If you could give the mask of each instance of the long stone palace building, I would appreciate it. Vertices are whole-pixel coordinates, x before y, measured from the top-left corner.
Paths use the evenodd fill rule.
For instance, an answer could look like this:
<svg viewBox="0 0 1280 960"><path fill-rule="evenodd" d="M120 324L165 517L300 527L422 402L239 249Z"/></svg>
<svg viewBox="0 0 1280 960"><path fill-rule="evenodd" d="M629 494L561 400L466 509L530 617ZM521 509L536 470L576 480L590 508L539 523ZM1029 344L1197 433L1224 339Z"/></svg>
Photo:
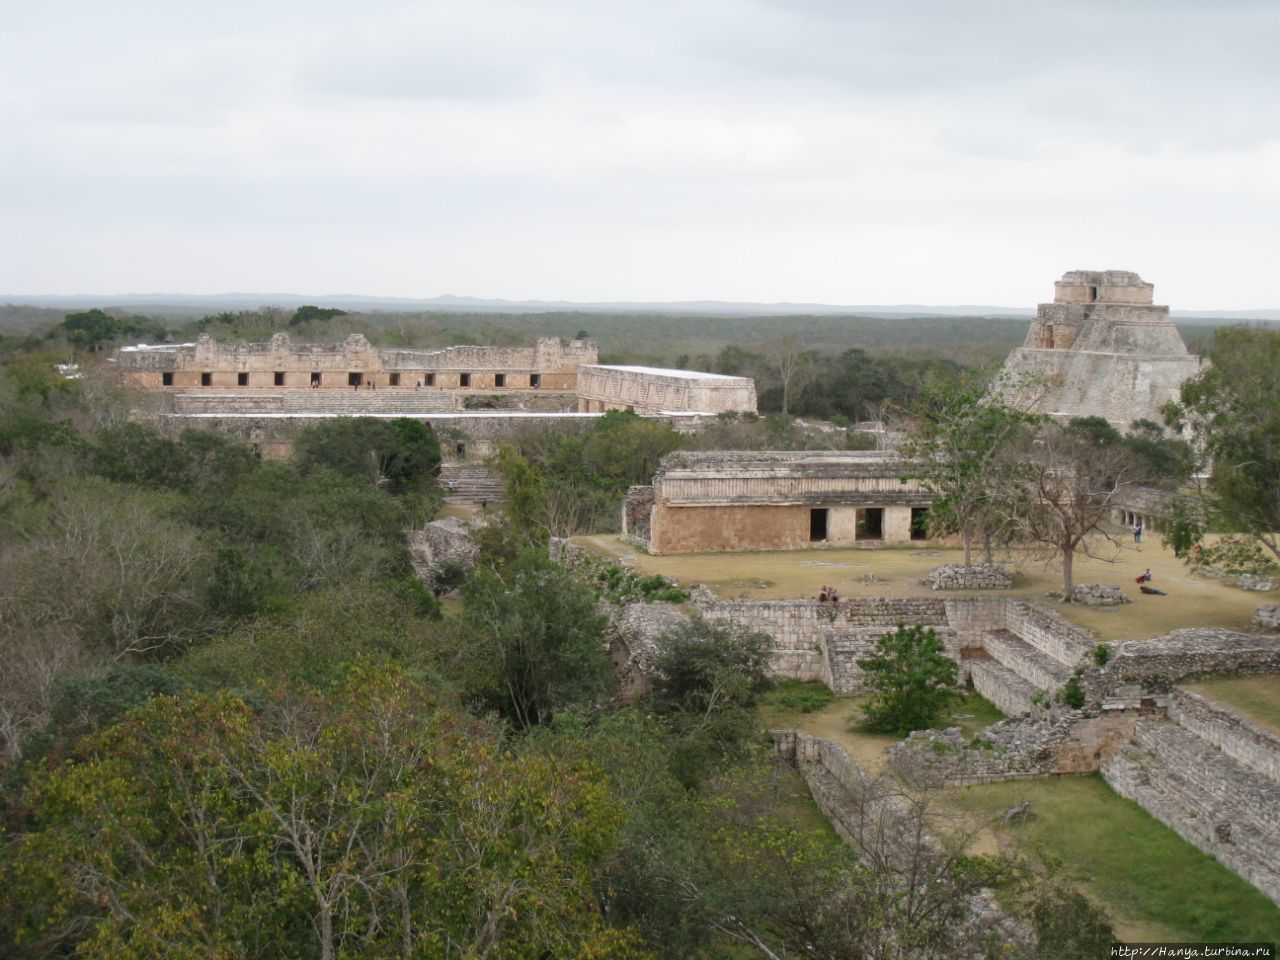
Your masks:
<svg viewBox="0 0 1280 960"><path fill-rule="evenodd" d="M358 333L337 344L294 343L285 332L264 343L220 343L203 334L194 343L127 346L115 351L111 362L121 381L160 397L157 415L173 426L218 429L254 445L266 456L287 456L296 430L317 419L346 416L408 417L426 420L446 438L445 455L459 460L492 453L495 442L528 425L582 426L614 409L665 419L678 429L689 430L723 412L756 412L756 394L752 379L701 372L598 364L598 349L592 341L541 338L531 347L455 346L439 349L378 348Z"/></svg>
<svg viewBox="0 0 1280 960"><path fill-rule="evenodd" d="M1199 372L1201 359L1189 353L1165 306L1153 304L1153 285L1142 280L1137 273L1116 270L1086 271L1068 271L1056 282L1054 301L1039 305L1023 346L1011 352L1005 366L1006 400L1060 418L1102 416L1124 432L1139 418L1162 423L1161 406L1176 397L1183 381ZM1042 386L1027 392L1025 381L1033 380Z"/></svg>

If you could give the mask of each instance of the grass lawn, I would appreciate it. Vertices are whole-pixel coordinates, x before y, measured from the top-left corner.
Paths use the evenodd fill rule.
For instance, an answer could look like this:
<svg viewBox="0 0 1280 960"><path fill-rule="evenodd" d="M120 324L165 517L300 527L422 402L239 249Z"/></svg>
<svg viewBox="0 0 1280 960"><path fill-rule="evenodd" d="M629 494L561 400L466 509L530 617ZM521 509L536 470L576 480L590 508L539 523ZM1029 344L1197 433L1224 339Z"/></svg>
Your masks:
<svg viewBox="0 0 1280 960"><path fill-rule="evenodd" d="M1091 897L1106 906L1122 939L1237 941L1280 941L1280 908L1226 868L1188 844L1133 803L1112 792L1099 775L972 786L946 791L943 800L961 810L988 820L1023 800L1031 800L1032 814L1024 824L994 828L1001 841L1031 851L1039 847L1061 861L1064 871Z"/></svg>
<svg viewBox="0 0 1280 960"><path fill-rule="evenodd" d="M992 784L945 790L935 794L944 826L950 814L959 816L965 829L974 831L973 853L990 854L1017 849L1031 855L1039 848L1060 862L1063 870L1088 896L1105 906L1120 937L1131 940L1280 940L1280 909L1234 874L1178 837L1132 802L1117 795L1097 775ZM868 773L884 772L887 749L897 738L864 732L856 725L865 697L834 697L821 684L784 681L766 696L760 711L765 726L778 729L797 729L838 742ZM994 706L974 693L956 705L942 726L958 725L969 735L1002 718ZM1003 811L1025 799L1031 800L1033 815L1023 824L991 826Z"/></svg>
<svg viewBox="0 0 1280 960"><path fill-rule="evenodd" d="M761 720L767 729L796 729L839 743L865 769L878 773L885 767L885 749L897 741L895 736L865 731L860 726L862 707L868 696L834 696L821 682L785 680L780 682L767 694L761 707ZM938 727L959 726L968 737L1004 717L994 705L976 693L969 692L954 705Z"/></svg>
<svg viewBox="0 0 1280 960"><path fill-rule="evenodd" d="M920 581L932 566L962 561L960 549L909 546L873 549L839 548L770 552L686 554L658 557L646 555L614 535L575 538L579 543L600 554L648 573L662 573L687 586L704 582L716 595L729 599L813 598L822 584L835 585L843 597L930 595ZM1280 602L1280 590L1260 594L1195 576L1154 536L1136 548L1130 541L1107 549L1116 557L1113 563L1078 556L1075 563L1075 582L1112 584L1122 587L1134 602L1117 607L1087 607L1049 602L1044 595L1062 585L1058 566L1024 559L1015 561L1016 587L1002 595L1039 599L1107 641L1154 637L1180 627L1200 625L1247 629L1256 605ZM1168 592L1166 596L1141 595L1133 579L1149 566L1156 586ZM948 591L946 596L963 596L976 591Z"/></svg>
<svg viewBox="0 0 1280 960"><path fill-rule="evenodd" d="M1252 722L1280 736L1280 675L1265 676L1254 676L1213 678L1193 684L1187 685L1187 689L1222 703Z"/></svg>

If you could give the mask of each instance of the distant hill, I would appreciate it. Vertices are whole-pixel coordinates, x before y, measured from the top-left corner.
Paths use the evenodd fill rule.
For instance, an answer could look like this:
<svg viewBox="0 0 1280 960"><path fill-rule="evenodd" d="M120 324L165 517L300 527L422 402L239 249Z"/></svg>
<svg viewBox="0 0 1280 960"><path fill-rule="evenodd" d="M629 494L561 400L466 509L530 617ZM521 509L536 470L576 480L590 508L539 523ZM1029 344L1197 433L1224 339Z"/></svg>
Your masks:
<svg viewBox="0 0 1280 960"><path fill-rule="evenodd" d="M708 300L664 302L589 302L493 299L448 295L422 299L368 296L355 294L303 295L287 293L234 293L199 295L151 293L147 294L100 295L86 294L37 296L0 293L0 303L62 309L98 307L171 307L184 312L252 309L265 306L291 308L306 304L366 312L389 311L441 311L455 313L538 313L553 312L667 314L694 316L830 316L853 315L869 317L1032 317L1035 307L1006 307L987 305L839 305L808 303L757 303ZM1244 310L1172 311L1174 317L1211 324L1236 321L1280 321L1280 309L1248 309Z"/></svg>

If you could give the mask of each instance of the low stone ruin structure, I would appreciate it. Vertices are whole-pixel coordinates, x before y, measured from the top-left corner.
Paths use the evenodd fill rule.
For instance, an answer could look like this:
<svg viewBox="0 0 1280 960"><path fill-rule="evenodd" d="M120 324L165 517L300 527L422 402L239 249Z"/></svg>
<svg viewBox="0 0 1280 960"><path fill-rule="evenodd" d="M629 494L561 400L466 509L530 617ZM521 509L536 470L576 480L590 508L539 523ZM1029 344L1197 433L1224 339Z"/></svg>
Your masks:
<svg viewBox="0 0 1280 960"><path fill-rule="evenodd" d="M1100 584L1079 584L1074 587L1072 593L1072 601L1087 606L1113 606L1131 603L1132 601L1119 586Z"/></svg>
<svg viewBox="0 0 1280 960"><path fill-rule="evenodd" d="M1199 373L1200 359L1190 354L1169 316L1169 307L1153 304L1153 286L1130 271L1068 271L1056 284L1052 303L1040 304L1023 346L1012 351L1005 365L1004 386L1007 401L1059 418L1101 416L1123 431L1139 418L1162 424L1161 406L1176 397L1183 381ZM1045 386L1027 391L1023 381L1031 377Z"/></svg>
<svg viewBox="0 0 1280 960"><path fill-rule="evenodd" d="M623 509L623 532L654 554L742 550L784 550L828 546L877 546L925 539L927 510L934 496L916 480L902 481L900 461L890 452L800 451L677 452L664 457L651 485L630 488Z"/></svg>
<svg viewBox="0 0 1280 960"><path fill-rule="evenodd" d="M1013 585L1013 575L1007 567L995 563L964 566L963 564L946 564L932 568L924 583L934 590L969 590L1011 589Z"/></svg>
<svg viewBox="0 0 1280 960"><path fill-rule="evenodd" d="M1269 631L1280 631L1280 604L1260 605L1255 609L1252 621L1254 626L1259 629Z"/></svg>

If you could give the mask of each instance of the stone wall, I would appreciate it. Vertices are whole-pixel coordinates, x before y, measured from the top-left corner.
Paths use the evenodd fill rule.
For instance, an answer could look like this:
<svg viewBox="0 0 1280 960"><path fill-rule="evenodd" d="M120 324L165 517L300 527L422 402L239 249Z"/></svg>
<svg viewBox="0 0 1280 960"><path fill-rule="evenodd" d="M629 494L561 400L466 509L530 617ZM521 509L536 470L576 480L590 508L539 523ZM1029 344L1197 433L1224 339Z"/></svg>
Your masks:
<svg viewBox="0 0 1280 960"><path fill-rule="evenodd" d="M1166 720L1143 720L1138 723L1132 743L1104 761L1100 769L1105 781L1119 794L1133 800L1189 842L1218 860L1280 905L1280 784L1240 764L1194 733Z"/></svg>
<svg viewBox="0 0 1280 960"><path fill-rule="evenodd" d="M628 488L622 507L621 532L623 536L647 545L650 539L652 514L654 505L654 488L650 485L634 485Z"/></svg>
<svg viewBox="0 0 1280 960"><path fill-rule="evenodd" d="M870 866L897 870L899 882L929 886L944 869L937 857L950 858L937 838L921 826L930 813L926 799L909 795L893 778L872 778L836 743L798 731L774 731L774 756L797 769L820 810L835 830ZM976 956L987 956L993 941L1029 949L1034 945L1034 934L1002 912L992 892L983 889L969 899L964 917L954 928L951 946L966 945L964 952Z"/></svg>
<svg viewBox="0 0 1280 960"><path fill-rule="evenodd" d="M940 731L918 731L888 749L893 770L916 786L934 788L1097 772L1102 761L1122 749L1133 736L1140 713L1120 712L1097 716L1059 709L1042 711L1036 716L999 721L967 743L959 727Z"/></svg>
<svg viewBox="0 0 1280 960"><path fill-rule="evenodd" d="M716 414L724 412L756 412L756 394L753 379L701 372L644 367L588 364L578 368L578 385L579 409L583 411L632 410L641 413L657 413L673 411L692 411Z"/></svg>
<svg viewBox="0 0 1280 960"><path fill-rule="evenodd" d="M711 623L732 623L754 632L764 633L774 640L776 654L774 668L775 676L832 683L830 659L826 645L828 636L835 638L837 648L852 653L869 648L868 640L894 629L898 623L931 625L939 628L946 627L946 607L940 598L855 598L827 604L814 600L738 601L720 600L704 589L694 591L693 601L700 615ZM856 689L857 683L846 664L840 668L841 681L849 689ZM864 633L856 628L876 628Z"/></svg>
<svg viewBox="0 0 1280 960"><path fill-rule="evenodd" d="M320 421L355 415L388 418L406 417L428 423L442 440L457 438L443 451L447 459L479 459L495 454L498 442L527 429L585 430L603 414L478 411L469 412L352 414L348 413L162 413L155 418L158 425L175 433L188 428L217 430L244 442L257 446L265 457L280 458L289 456L295 436L301 429ZM691 415L675 415L652 418L668 423L679 432L694 432L708 419ZM457 443L463 444L463 451L456 450Z"/></svg>
<svg viewBox="0 0 1280 960"><path fill-rule="evenodd" d="M1002 564L982 564L966 566L962 564L946 564L931 569L926 582L933 590L992 589L1011 589L1013 584L1012 573Z"/></svg>
<svg viewBox="0 0 1280 960"><path fill-rule="evenodd" d="M1011 600L1008 604L1005 621L1006 628L1027 642L1065 664L1074 665L1088 662L1096 641L1089 631L1044 608L1026 601Z"/></svg>
<svg viewBox="0 0 1280 960"><path fill-rule="evenodd" d="M1099 676L1106 689L1137 682L1152 690L1168 690L1172 684L1198 676L1219 673L1243 674L1247 675L1280 673L1280 636L1242 633L1218 628L1185 628L1155 639L1128 641L1112 645L1110 661Z"/></svg>
<svg viewBox="0 0 1280 960"><path fill-rule="evenodd" d="M1280 738L1234 713L1227 707L1201 695L1180 688L1172 691L1168 707L1168 715L1173 720L1245 766L1280 784Z"/></svg>

